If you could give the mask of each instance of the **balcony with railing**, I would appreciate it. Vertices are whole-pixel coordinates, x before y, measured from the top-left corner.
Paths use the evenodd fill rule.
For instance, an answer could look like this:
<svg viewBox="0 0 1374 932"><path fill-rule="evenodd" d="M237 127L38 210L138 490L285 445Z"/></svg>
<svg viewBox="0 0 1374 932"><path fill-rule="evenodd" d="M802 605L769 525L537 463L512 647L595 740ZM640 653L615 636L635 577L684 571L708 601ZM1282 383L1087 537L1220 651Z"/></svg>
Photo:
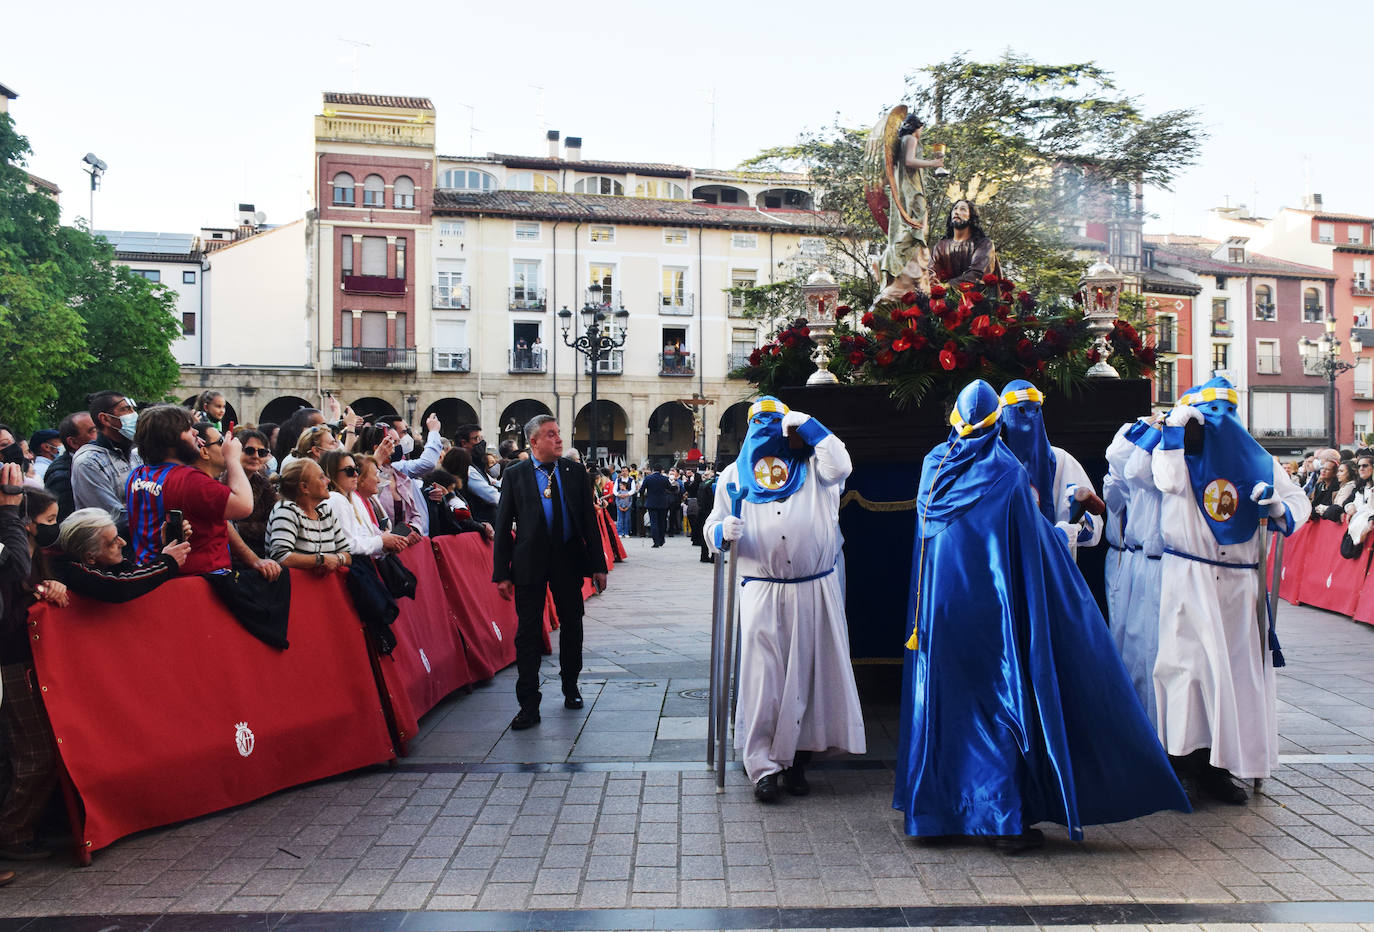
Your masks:
<svg viewBox="0 0 1374 932"><path fill-rule="evenodd" d="M1271 322L1276 320L1276 307L1274 303L1270 302L1257 302L1254 306L1254 319L1260 321L1269 321Z"/></svg>
<svg viewBox="0 0 1374 932"><path fill-rule="evenodd" d="M470 285L464 284L460 285L432 285L432 309L467 309L471 308L470 299Z"/></svg>
<svg viewBox="0 0 1374 932"><path fill-rule="evenodd" d="M694 354L685 352L677 352L665 350L660 355L659 375L669 377L689 377L695 375Z"/></svg>
<svg viewBox="0 0 1374 932"><path fill-rule="evenodd" d="M546 369L546 355L544 350L539 348L515 348L508 351L508 372L513 374L530 373L544 373Z"/></svg>
<svg viewBox="0 0 1374 932"><path fill-rule="evenodd" d="M471 371L471 350L467 348L435 347L432 351L432 368L434 372L446 372L465 373Z"/></svg>
<svg viewBox="0 0 1374 932"><path fill-rule="evenodd" d="M349 142L379 143L433 149L435 141L435 129L432 116L425 122L400 122L338 116L330 114L315 116L315 138Z"/></svg>
<svg viewBox="0 0 1374 932"><path fill-rule="evenodd" d="M1308 323L1322 323L1325 319L1325 312L1321 305L1316 303L1305 302L1303 308L1303 322Z"/></svg>
<svg viewBox="0 0 1374 932"><path fill-rule="evenodd" d="M598 361L596 369L598 376L609 375L622 375L624 370L624 349L611 349ZM583 368L584 374L590 375L592 371L592 364L590 359L583 357Z"/></svg>
<svg viewBox="0 0 1374 932"><path fill-rule="evenodd" d="M733 318L744 318L748 316L748 307L743 295L735 294L727 294L727 316Z"/></svg>
<svg viewBox="0 0 1374 932"><path fill-rule="evenodd" d="M346 293L359 294L398 296L406 293L406 282L404 278L395 278L384 276L345 274L343 278L343 289Z"/></svg>
<svg viewBox="0 0 1374 932"><path fill-rule="evenodd" d="M1256 373L1260 375L1277 375L1281 373L1280 362L1280 356L1276 353L1261 353L1256 355Z"/></svg>
<svg viewBox="0 0 1374 932"><path fill-rule="evenodd" d="M1370 297L1374 296L1374 283L1364 276L1360 275L1356 275L1352 281L1351 290L1353 296L1362 297Z"/></svg>
<svg viewBox="0 0 1374 932"><path fill-rule="evenodd" d="M738 371L748 367L750 357L752 350L747 352L730 352L727 356L727 376L732 377L743 377Z"/></svg>
<svg viewBox="0 0 1374 932"><path fill-rule="evenodd" d="M1173 327L1160 329L1157 338L1156 347L1156 351L1162 353L1176 353L1176 335Z"/></svg>
<svg viewBox="0 0 1374 932"><path fill-rule="evenodd" d="M622 306L622 296L620 290L600 288L587 288L585 292L584 303L588 305L594 305L613 310L619 310Z"/></svg>
<svg viewBox="0 0 1374 932"><path fill-rule="evenodd" d="M337 347L333 347L333 368L337 370L342 369L401 371L412 372L417 370L416 350L412 348L398 347Z"/></svg>
<svg viewBox="0 0 1374 932"><path fill-rule="evenodd" d="M1211 335L1214 337L1232 337L1234 333L1233 321L1226 319L1214 319L1211 323Z"/></svg>
<svg viewBox="0 0 1374 932"><path fill-rule="evenodd" d="M517 285L509 288L509 310L531 310L544 311L546 307L546 294L545 289Z"/></svg>
<svg viewBox="0 0 1374 932"><path fill-rule="evenodd" d="M661 315L670 316L691 316L694 312L694 294L659 293L659 310Z"/></svg>

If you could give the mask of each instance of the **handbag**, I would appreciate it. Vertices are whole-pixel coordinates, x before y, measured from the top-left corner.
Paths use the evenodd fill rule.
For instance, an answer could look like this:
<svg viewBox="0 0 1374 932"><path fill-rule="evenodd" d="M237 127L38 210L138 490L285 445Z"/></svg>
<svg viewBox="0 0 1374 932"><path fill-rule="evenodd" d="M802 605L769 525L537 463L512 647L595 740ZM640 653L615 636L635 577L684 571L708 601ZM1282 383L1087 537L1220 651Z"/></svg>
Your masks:
<svg viewBox="0 0 1374 932"><path fill-rule="evenodd" d="M417 578L413 572L407 568L395 554L389 553L372 559L383 584L392 598L404 597L414 599L417 587Z"/></svg>

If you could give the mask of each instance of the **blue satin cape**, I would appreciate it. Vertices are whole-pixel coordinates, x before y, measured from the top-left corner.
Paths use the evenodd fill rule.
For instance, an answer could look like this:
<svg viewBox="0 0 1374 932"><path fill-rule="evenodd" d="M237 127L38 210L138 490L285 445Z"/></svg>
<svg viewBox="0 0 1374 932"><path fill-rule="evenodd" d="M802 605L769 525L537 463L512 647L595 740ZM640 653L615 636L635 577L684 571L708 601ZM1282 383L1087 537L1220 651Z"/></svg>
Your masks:
<svg viewBox="0 0 1374 932"><path fill-rule="evenodd" d="M1102 617L1059 532L1037 511L1023 467L993 431L940 445L927 456L922 475L914 559L907 634L918 627L919 647L906 653L894 807L905 813L905 830L912 835L1011 835L1044 820L1064 824L1078 840L1084 825L1123 821L1166 808L1189 811L1189 804L1129 681ZM924 496L934 491L928 512Z"/></svg>
<svg viewBox="0 0 1374 932"><path fill-rule="evenodd" d="M746 500L752 503L763 503L785 500L804 485L812 449L792 450L787 437L783 435L781 427L782 415L774 412L758 413L750 420L747 432L736 461L739 482ZM787 468L787 478L777 489L769 489L760 484L755 475L755 466L762 458L770 456L785 461Z"/></svg>

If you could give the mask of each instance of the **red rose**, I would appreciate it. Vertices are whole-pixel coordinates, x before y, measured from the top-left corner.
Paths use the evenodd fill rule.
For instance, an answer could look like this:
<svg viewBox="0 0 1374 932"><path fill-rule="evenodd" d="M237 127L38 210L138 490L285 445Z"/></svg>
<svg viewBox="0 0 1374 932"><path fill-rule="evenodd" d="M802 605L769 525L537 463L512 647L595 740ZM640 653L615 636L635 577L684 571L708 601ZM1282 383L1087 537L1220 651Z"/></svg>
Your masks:
<svg viewBox="0 0 1374 932"><path fill-rule="evenodd" d="M974 283L968 282L959 282L957 286L958 290L962 293L966 293L975 287Z"/></svg>
<svg viewBox="0 0 1374 932"><path fill-rule="evenodd" d="M1006 332L1006 328L1000 324L993 324L988 331L988 335L994 338L1001 338Z"/></svg>
<svg viewBox="0 0 1374 932"><path fill-rule="evenodd" d="M1141 363L1147 368L1154 368L1157 360L1157 352L1155 347L1146 347L1140 351L1139 356Z"/></svg>
<svg viewBox="0 0 1374 932"><path fill-rule="evenodd" d="M756 367L760 365L762 357L762 350L757 348L751 352L748 359L748 364L753 367Z"/></svg>
<svg viewBox="0 0 1374 932"><path fill-rule="evenodd" d="M845 305L839 305L836 309L836 318L837 320L851 313L852 309L851 306Z"/></svg>
<svg viewBox="0 0 1374 932"><path fill-rule="evenodd" d="M779 345L774 344L769 346L770 355L775 356L779 355L780 349Z"/></svg>
<svg viewBox="0 0 1374 932"><path fill-rule="evenodd" d="M914 291L909 291L902 296L902 303L908 305L914 304L916 302L917 296Z"/></svg>
<svg viewBox="0 0 1374 932"><path fill-rule="evenodd" d="M983 276L982 281L984 284L991 285L996 285L999 281L999 277L994 274L990 273Z"/></svg>
<svg viewBox="0 0 1374 932"><path fill-rule="evenodd" d="M910 343L904 338L898 338L891 344L892 351L898 353L903 352L910 348Z"/></svg>
<svg viewBox="0 0 1374 932"><path fill-rule="evenodd" d="M932 298L943 298L946 294L946 288L942 285L938 283L933 283L930 289L930 294Z"/></svg>
<svg viewBox="0 0 1374 932"><path fill-rule="evenodd" d="M907 327L902 331L901 336L904 339L909 343L914 345L919 336L918 332L913 327Z"/></svg>
<svg viewBox="0 0 1374 932"><path fill-rule="evenodd" d="M881 350L876 357L876 361L879 366L885 367L891 365L895 358L893 353L889 350Z"/></svg>
<svg viewBox="0 0 1374 932"><path fill-rule="evenodd" d="M942 367L947 371L951 371L956 367L957 361L955 353L947 349L939 352L939 361Z"/></svg>
<svg viewBox="0 0 1374 932"><path fill-rule="evenodd" d="M866 327L872 327L875 320L875 315L871 312L867 312L862 315L861 320L862 325Z"/></svg>
<svg viewBox="0 0 1374 932"><path fill-rule="evenodd" d="M863 364L865 360L864 352L856 350L849 354L849 362L854 366L858 366Z"/></svg>
<svg viewBox="0 0 1374 932"><path fill-rule="evenodd" d="M790 349L796 346L796 337L790 332L785 332L781 338L783 345Z"/></svg>
<svg viewBox="0 0 1374 932"><path fill-rule="evenodd" d="M1019 357L1025 358L1034 354L1034 346L1028 339L1022 338L1016 343L1016 352Z"/></svg>
<svg viewBox="0 0 1374 932"><path fill-rule="evenodd" d="M801 327L799 332L802 337L809 337L810 333L809 325Z"/></svg>
<svg viewBox="0 0 1374 932"><path fill-rule="evenodd" d="M1022 289L1017 295L1017 300L1023 304L1029 306L1032 302L1032 297L1030 293Z"/></svg>

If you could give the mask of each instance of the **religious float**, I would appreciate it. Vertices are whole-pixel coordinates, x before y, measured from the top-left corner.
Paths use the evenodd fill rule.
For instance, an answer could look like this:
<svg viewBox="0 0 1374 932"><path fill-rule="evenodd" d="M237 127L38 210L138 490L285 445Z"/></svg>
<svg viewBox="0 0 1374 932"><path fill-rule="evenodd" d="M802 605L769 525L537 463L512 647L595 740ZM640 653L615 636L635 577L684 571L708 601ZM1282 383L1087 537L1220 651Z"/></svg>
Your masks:
<svg viewBox="0 0 1374 932"><path fill-rule="evenodd" d="M974 202L955 200L942 238L929 247L922 171L942 163L920 158L919 123L901 106L894 108L870 133L865 179L867 205L889 238L877 265L884 287L868 310L840 303L840 286L820 270L801 289L807 308L752 354L742 374L763 394L774 394L791 407L817 417L844 441L855 464L840 506L851 652L855 661L901 660L918 506L916 495L923 456L948 436L950 405L958 390L980 377L999 388L1014 379L1029 379L1045 392L1044 423L1052 442L1073 454L1098 484L1106 471L1105 451L1120 425L1150 411L1151 393L1146 373L1153 368L1155 351L1131 323L1120 318L1125 279L1104 261L1092 264L1071 295L1033 295L1002 274L993 242L981 231ZM1079 565L1103 608L1103 547L1081 551Z"/></svg>

